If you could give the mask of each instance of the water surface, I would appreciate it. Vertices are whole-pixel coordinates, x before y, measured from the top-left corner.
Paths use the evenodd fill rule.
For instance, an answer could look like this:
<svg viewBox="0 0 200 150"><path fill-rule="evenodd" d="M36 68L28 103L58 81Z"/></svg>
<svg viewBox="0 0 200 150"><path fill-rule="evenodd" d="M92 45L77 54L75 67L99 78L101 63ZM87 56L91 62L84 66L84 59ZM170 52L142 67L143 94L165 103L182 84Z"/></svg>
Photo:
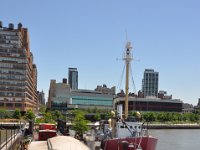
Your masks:
<svg viewBox="0 0 200 150"><path fill-rule="evenodd" d="M200 150L200 129L163 129L161 130L149 130L149 133L153 136L158 138L158 142L156 150Z"/></svg>

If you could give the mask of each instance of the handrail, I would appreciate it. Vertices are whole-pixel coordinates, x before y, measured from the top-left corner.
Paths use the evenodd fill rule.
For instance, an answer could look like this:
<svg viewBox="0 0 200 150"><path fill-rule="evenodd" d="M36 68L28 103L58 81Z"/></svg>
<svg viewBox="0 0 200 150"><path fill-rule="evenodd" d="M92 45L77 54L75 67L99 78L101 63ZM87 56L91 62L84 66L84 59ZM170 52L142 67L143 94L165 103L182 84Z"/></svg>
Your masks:
<svg viewBox="0 0 200 150"><path fill-rule="evenodd" d="M0 142L1 142L3 143L0 143L0 150L5 149L5 148L8 149L8 145L10 148L22 134L20 131L16 132L15 131L14 129L14 134L12 131L10 137L8 137L8 133L6 128L6 139L2 142L1 136L0 137ZM0 130L0 136L1 134L2 136L1 132Z"/></svg>

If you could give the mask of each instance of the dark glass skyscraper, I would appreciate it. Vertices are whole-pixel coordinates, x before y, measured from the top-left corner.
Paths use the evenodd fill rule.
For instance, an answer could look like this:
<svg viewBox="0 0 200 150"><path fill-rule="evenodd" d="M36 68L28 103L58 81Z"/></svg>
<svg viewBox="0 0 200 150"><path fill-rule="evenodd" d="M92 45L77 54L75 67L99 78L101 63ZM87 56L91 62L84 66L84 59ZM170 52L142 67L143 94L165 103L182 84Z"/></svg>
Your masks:
<svg viewBox="0 0 200 150"><path fill-rule="evenodd" d="M71 89L78 89L78 72L77 68L68 68L68 84L69 84Z"/></svg>

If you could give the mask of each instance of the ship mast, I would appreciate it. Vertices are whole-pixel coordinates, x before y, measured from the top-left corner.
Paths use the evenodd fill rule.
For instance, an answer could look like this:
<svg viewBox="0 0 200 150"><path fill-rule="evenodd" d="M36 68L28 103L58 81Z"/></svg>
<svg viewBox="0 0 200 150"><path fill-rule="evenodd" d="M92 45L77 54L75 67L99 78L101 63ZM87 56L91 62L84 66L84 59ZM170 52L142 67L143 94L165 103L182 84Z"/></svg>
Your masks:
<svg viewBox="0 0 200 150"><path fill-rule="evenodd" d="M126 67L126 79L125 92L126 96L125 94L125 119L129 118L128 117L128 102L129 86L129 74L130 62L131 62L133 58L132 57L131 48L132 50L131 43L132 42L127 42L126 47L126 51L124 52L124 56L123 60L125 61Z"/></svg>

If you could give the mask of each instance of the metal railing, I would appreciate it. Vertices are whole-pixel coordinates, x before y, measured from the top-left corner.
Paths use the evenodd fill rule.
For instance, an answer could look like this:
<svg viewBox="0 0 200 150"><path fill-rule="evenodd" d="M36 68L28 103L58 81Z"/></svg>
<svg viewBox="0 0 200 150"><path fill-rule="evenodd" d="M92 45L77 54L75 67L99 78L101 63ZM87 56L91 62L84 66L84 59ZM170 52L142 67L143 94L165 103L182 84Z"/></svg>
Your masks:
<svg viewBox="0 0 200 150"><path fill-rule="evenodd" d="M20 145L20 141L22 140L20 140L22 137L22 133L20 129L1 129L0 132L0 150L7 150L14 149L11 147L15 147L17 144Z"/></svg>

